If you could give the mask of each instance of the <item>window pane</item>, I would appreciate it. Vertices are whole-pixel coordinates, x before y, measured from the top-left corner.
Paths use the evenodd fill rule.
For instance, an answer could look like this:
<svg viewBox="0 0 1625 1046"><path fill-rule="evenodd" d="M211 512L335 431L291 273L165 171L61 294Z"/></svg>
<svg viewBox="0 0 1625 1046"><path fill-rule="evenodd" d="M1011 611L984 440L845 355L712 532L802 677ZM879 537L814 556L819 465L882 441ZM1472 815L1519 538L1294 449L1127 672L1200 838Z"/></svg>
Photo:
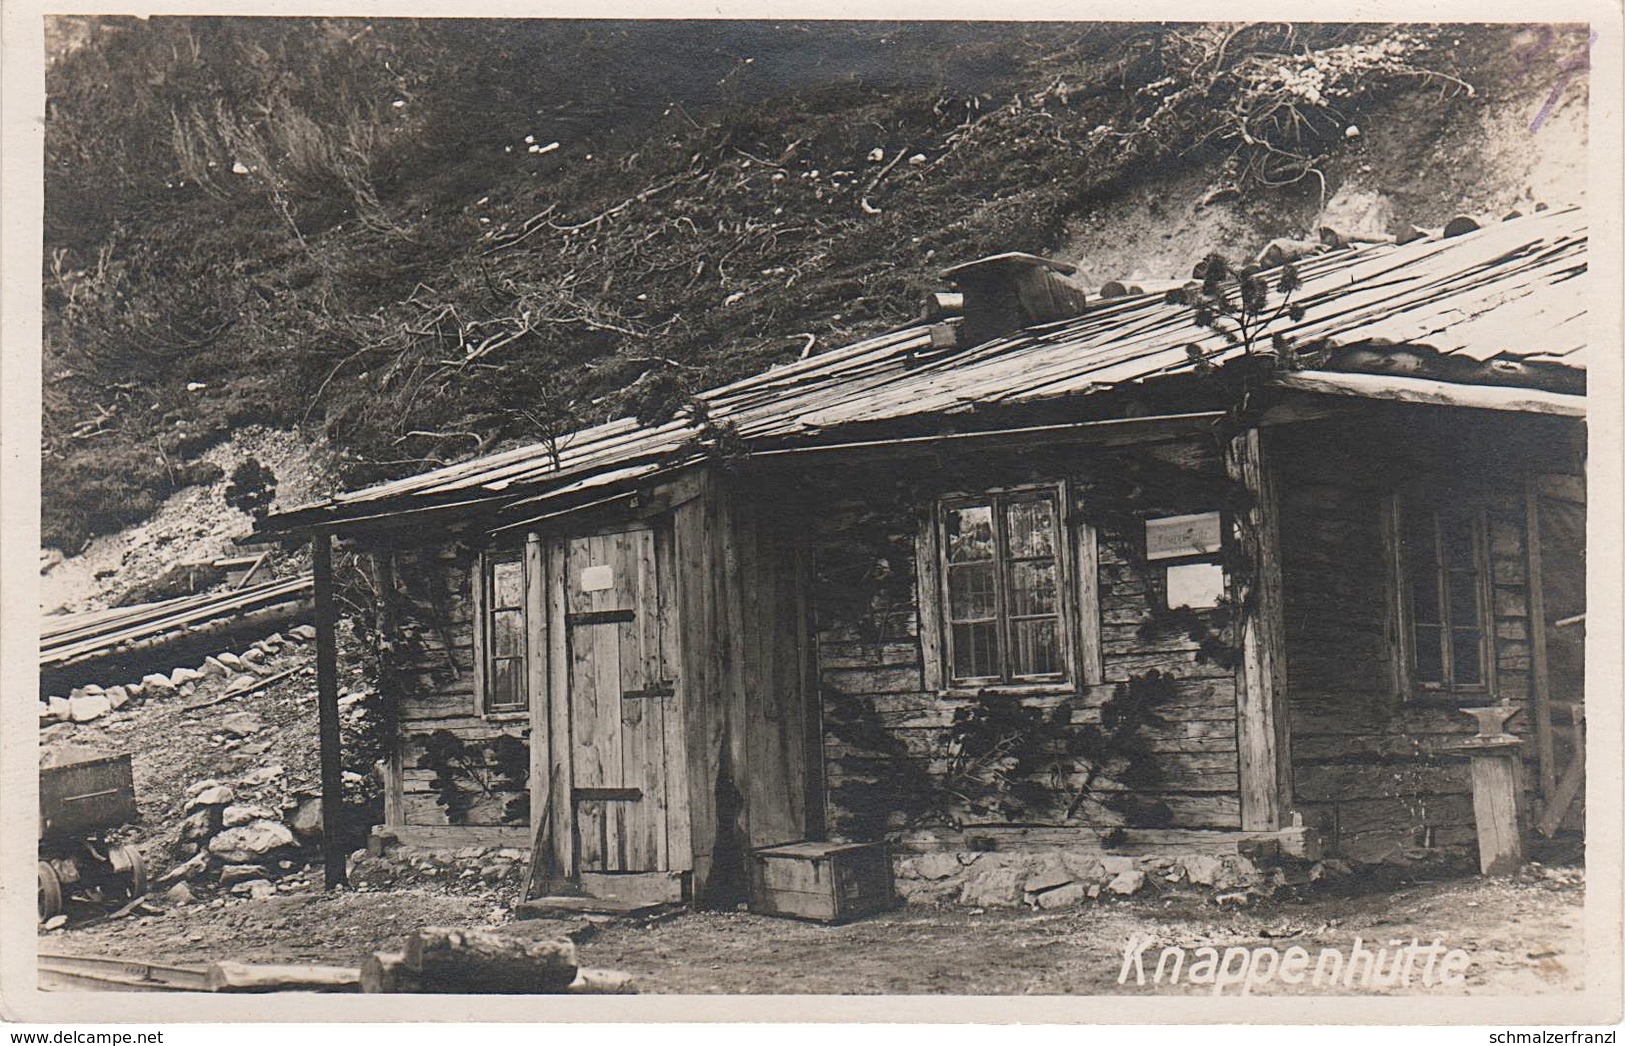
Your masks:
<svg viewBox="0 0 1625 1046"><path fill-rule="evenodd" d="M946 536L949 561L953 563L992 559L995 554L992 507L987 505L952 508L947 511L945 519Z"/></svg>
<svg viewBox="0 0 1625 1046"><path fill-rule="evenodd" d="M1472 573L1453 572L1447 575L1446 582L1449 598L1450 623L1455 626L1476 628L1480 625L1479 606L1479 587L1477 579Z"/></svg>
<svg viewBox="0 0 1625 1046"><path fill-rule="evenodd" d="M523 655L523 613L519 611L497 611L492 614L492 652L494 657L517 657Z"/></svg>
<svg viewBox="0 0 1625 1046"><path fill-rule="evenodd" d="M1413 619L1418 625L1439 623L1439 611L1437 585L1438 580L1433 568L1429 568L1413 576L1411 583L1413 594Z"/></svg>
<svg viewBox="0 0 1625 1046"><path fill-rule="evenodd" d="M1472 570L1475 566L1474 545L1474 535L1471 517L1460 513L1440 512L1437 518L1445 566Z"/></svg>
<svg viewBox="0 0 1625 1046"><path fill-rule="evenodd" d="M949 595L950 619L957 621L993 617L995 613L995 576L993 563L956 565L949 567Z"/></svg>
<svg viewBox="0 0 1625 1046"><path fill-rule="evenodd" d="M1053 502L1044 499L1019 501L1007 505L1005 510L1009 556L1013 558L1053 558L1055 554L1055 527Z"/></svg>
<svg viewBox="0 0 1625 1046"><path fill-rule="evenodd" d="M522 687L522 679L519 669L522 662L518 660L496 660L492 667L492 681L490 705L494 707L512 707L525 704L525 696Z"/></svg>
<svg viewBox="0 0 1625 1046"><path fill-rule="evenodd" d="M1057 605L1056 565L1052 562L1018 562L1010 566L1010 614L1017 616L1054 613Z"/></svg>
<svg viewBox="0 0 1625 1046"><path fill-rule="evenodd" d="M1417 682L1437 684L1444 682L1442 651L1442 631L1436 626L1418 626L1415 631L1415 647Z"/></svg>
<svg viewBox="0 0 1625 1046"><path fill-rule="evenodd" d="M991 622L953 625L953 645L954 677L959 678L992 677L1000 674L996 626Z"/></svg>
<svg viewBox="0 0 1625 1046"><path fill-rule="evenodd" d="M1457 685L1476 685L1482 683L1481 642L1481 634L1475 629L1457 629L1452 631L1452 656L1454 677L1453 682Z"/></svg>
<svg viewBox="0 0 1625 1046"><path fill-rule="evenodd" d="M1014 623L1014 673L1017 677L1053 674L1062 672L1055 618L1036 619Z"/></svg>
<svg viewBox="0 0 1625 1046"><path fill-rule="evenodd" d="M522 565L519 560L496 561L492 566L492 605L498 607L517 607L523 604L523 586Z"/></svg>

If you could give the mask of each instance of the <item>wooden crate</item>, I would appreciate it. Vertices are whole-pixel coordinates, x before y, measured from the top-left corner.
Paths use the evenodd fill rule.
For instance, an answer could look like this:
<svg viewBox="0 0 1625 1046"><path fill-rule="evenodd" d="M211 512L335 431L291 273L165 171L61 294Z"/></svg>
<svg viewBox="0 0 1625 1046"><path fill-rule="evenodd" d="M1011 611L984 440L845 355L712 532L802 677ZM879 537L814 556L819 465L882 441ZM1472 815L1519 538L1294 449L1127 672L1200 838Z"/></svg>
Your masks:
<svg viewBox="0 0 1625 1046"><path fill-rule="evenodd" d="M862 843L797 842L758 850L752 854L750 909L760 914L781 915L832 923L843 922L882 911L895 905L890 858L884 842Z"/></svg>

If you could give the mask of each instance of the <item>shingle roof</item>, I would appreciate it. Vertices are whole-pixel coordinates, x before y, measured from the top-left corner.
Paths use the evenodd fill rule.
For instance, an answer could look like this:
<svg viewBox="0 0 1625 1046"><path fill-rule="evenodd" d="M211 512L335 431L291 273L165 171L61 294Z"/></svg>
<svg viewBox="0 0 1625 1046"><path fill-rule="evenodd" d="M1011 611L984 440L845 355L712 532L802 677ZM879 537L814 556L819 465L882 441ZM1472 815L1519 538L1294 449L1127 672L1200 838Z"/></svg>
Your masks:
<svg viewBox="0 0 1625 1046"><path fill-rule="evenodd" d="M928 326L912 326L761 373L702 394L713 423L731 422L746 441L814 436L854 424L956 413L1075 396L1188 371L1196 366L1187 347L1194 344L1214 363L1243 351L1194 321L1193 310L1147 294L1094 302L1079 318L1028 329L966 349L933 352ZM1298 343L1372 341L1428 346L1441 353L1478 360L1525 358L1583 370L1588 352L1586 281L1587 224L1583 210L1565 209L1514 219L1449 239L1354 246L1299 261L1302 286L1293 299L1307 308L1303 320L1270 328L1294 336ZM531 445L358 490L272 518L268 530L335 522L423 505L549 495L627 481L670 467L691 447L696 429L684 420L649 428L623 418L579 431L560 441L557 461L545 444Z"/></svg>

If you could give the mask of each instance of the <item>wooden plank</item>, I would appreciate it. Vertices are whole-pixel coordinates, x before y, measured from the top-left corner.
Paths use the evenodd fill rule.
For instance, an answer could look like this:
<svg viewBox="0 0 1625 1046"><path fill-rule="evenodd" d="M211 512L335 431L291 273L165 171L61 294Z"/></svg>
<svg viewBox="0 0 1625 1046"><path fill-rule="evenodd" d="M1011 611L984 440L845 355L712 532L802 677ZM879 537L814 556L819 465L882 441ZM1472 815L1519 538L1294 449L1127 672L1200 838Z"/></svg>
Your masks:
<svg viewBox="0 0 1625 1046"><path fill-rule="evenodd" d="M671 529L668 525L657 528L654 533L656 600L655 630L657 645L659 678L674 681L672 697L665 699L661 723L665 765L664 793L666 805L665 867L679 872L692 869L692 842L689 815L688 771L685 749L687 682L682 674L680 662L680 627L677 617L675 548Z"/></svg>
<svg viewBox="0 0 1625 1046"><path fill-rule="evenodd" d="M526 620L525 634L526 654L527 720L530 730L526 743L529 757L528 786L530 794L530 823L533 841L532 861L538 860L543 826L549 819L545 816L552 798L548 770L549 745L547 680L549 674L546 611L547 589L546 556L540 533L532 532L526 535L524 560Z"/></svg>
<svg viewBox="0 0 1625 1046"><path fill-rule="evenodd" d="M1236 670L1237 734L1241 772L1241 827L1249 831L1280 829L1291 803L1291 763L1286 708L1287 696L1278 507L1269 464L1265 458L1261 432L1254 427L1230 440L1226 465L1229 476L1248 490L1252 503L1235 521L1237 536L1250 563L1251 581L1233 581L1233 605L1241 609L1238 629L1242 658Z"/></svg>
<svg viewBox="0 0 1625 1046"><path fill-rule="evenodd" d="M1533 477L1525 483L1525 549L1527 564L1529 611L1528 620L1531 660L1531 700L1540 768L1541 796L1549 802L1553 799L1557 785L1557 771L1552 733L1550 684L1543 585L1539 477Z"/></svg>
<svg viewBox="0 0 1625 1046"><path fill-rule="evenodd" d="M916 602L918 607L919 663L923 672L922 685L926 690L937 691L945 687L942 586L937 520L934 512L923 511L916 530L915 553Z"/></svg>
<svg viewBox="0 0 1625 1046"><path fill-rule="evenodd" d="M571 703L570 696L573 668L569 631L562 625L568 605L568 548L565 539L552 539L543 543L548 576L546 588L549 679L547 744L549 756L550 821L553 826L551 842L553 855L552 865L560 874L571 875L577 873L576 820L574 807L569 798L574 786Z"/></svg>
<svg viewBox="0 0 1625 1046"><path fill-rule="evenodd" d="M1585 397L1522 388L1467 385L1430 379L1359 373L1297 372L1273 376L1271 384L1296 390L1337 395L1349 395L1411 403L1553 415L1561 417L1583 418L1587 414Z"/></svg>
<svg viewBox="0 0 1625 1046"><path fill-rule="evenodd" d="M1091 523L1080 522L1073 528L1076 567L1074 627L1068 631L1076 635L1078 654L1077 659L1079 679L1083 685L1095 685L1105 680L1101 628L1102 620L1099 595L1099 555L1097 530Z"/></svg>
<svg viewBox="0 0 1625 1046"><path fill-rule="evenodd" d="M717 794L723 733L720 661L716 641L719 633L716 537L717 515L713 476L707 471L702 496L677 508L674 517L675 558L677 566L677 621L683 690L685 742L695 900L703 905L710 899L713 853L717 836Z"/></svg>
<svg viewBox="0 0 1625 1046"><path fill-rule="evenodd" d="M471 579L471 607L475 623L472 639L473 663L474 670L471 674L474 710L476 714L485 715L490 672L487 646L489 629L489 600L486 581L487 570L484 553L475 556Z"/></svg>

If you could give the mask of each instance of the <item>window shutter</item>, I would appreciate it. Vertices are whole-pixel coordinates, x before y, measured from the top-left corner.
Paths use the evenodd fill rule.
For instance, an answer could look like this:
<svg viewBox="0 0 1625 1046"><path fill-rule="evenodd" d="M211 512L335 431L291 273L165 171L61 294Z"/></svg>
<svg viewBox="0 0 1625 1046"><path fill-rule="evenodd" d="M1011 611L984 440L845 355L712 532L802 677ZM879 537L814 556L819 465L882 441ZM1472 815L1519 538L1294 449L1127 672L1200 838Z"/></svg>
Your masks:
<svg viewBox="0 0 1625 1046"><path fill-rule="evenodd" d="M923 665L924 686L929 691L939 691L945 688L941 564L935 502L921 512L915 545L916 559L916 585L918 609L918 633Z"/></svg>

